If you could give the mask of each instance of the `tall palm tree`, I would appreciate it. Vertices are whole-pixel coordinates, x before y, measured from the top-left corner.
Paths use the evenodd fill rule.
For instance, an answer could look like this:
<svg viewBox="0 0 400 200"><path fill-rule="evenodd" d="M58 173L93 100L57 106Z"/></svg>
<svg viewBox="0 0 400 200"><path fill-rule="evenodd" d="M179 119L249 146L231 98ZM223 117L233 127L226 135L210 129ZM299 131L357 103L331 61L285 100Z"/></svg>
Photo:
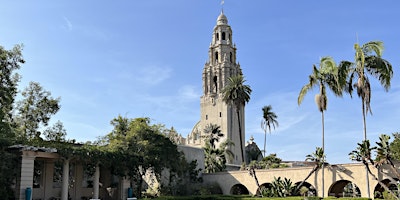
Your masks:
<svg viewBox="0 0 400 200"><path fill-rule="evenodd" d="M241 75L236 75L238 76L233 76L228 78L228 82L226 86L222 89L223 99L224 102L229 105L234 107L236 111L238 121L239 135L241 154L241 158L243 164L245 162L243 152L243 139L241 123L240 112L242 111L243 113L245 104L250 101L250 95L252 91L249 85L244 84L245 80L243 76Z"/></svg>
<svg viewBox="0 0 400 200"><path fill-rule="evenodd" d="M347 88L350 95L351 95L354 88L357 89L357 95L361 98L362 106L362 110L364 130L364 140L367 140L366 125L366 115L368 112L372 114L370 103L371 97L371 89L370 85L369 76L372 76L378 79L386 91L390 90L391 81L393 74L392 65L385 59L381 58L384 47L383 42L379 41L371 41L366 43L361 46L357 43L354 45L355 53L355 61L354 63L347 61L342 61L343 64L350 67L350 74ZM357 81L353 84L354 79Z"/></svg>
<svg viewBox="0 0 400 200"><path fill-rule="evenodd" d="M384 47L383 42L379 41L371 41L366 43L361 46L357 43L354 45L355 53L355 59L354 63L347 61L342 61L341 64L350 67L349 75L350 73L347 89L350 95L352 95L353 88L357 89L357 95L361 98L362 108L363 126L364 140L367 140L366 121L366 115L368 112L372 114L370 103L371 97L371 88L368 74L378 79L386 91L388 91L390 87L391 78L393 77L393 73L392 66L386 59L381 58ZM369 185L368 170L366 167L366 177L368 196L370 192ZM357 81L353 84L354 79Z"/></svg>
<svg viewBox="0 0 400 200"><path fill-rule="evenodd" d="M346 84L346 78L348 67L348 65L341 65L338 67L332 57L322 57L320 60L319 69L313 64L313 71L311 75L309 75L309 82L303 86L299 94L298 99L298 105L300 105L308 91L314 87L319 85L319 93L315 95L315 101L317 105L318 109L321 113L322 129L322 151L326 150L325 149L324 140L324 111L327 110L327 102L326 87L329 87L333 93L337 96L342 96L343 91ZM322 166L322 189L324 186L324 166ZM322 193L322 197L324 197L324 193Z"/></svg>
<svg viewBox="0 0 400 200"><path fill-rule="evenodd" d="M265 135L264 140L264 158L266 154L266 132L268 128L270 135L271 133L271 124L274 129L275 129L275 127L279 126L279 124L277 120L278 117L277 116L272 110L272 106L271 105L265 106L262 108L263 114L263 118L261 123L261 127L264 131Z"/></svg>

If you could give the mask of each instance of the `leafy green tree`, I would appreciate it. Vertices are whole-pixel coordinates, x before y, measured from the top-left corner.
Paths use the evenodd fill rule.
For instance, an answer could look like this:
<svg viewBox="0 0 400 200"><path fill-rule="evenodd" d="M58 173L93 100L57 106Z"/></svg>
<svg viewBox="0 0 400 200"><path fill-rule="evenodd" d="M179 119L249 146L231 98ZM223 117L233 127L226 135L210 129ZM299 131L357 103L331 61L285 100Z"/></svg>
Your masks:
<svg viewBox="0 0 400 200"><path fill-rule="evenodd" d="M161 132L167 137L175 144L178 145L182 144L182 135L178 134L178 132L174 129L176 128L172 127L169 129L164 129L163 127L163 130Z"/></svg>
<svg viewBox="0 0 400 200"><path fill-rule="evenodd" d="M347 65L341 65L338 67L332 57L322 57L320 60L319 69L313 64L313 71L311 75L309 75L309 82L303 86L299 94L298 99L298 105L301 104L307 92L314 87L317 86L319 87L319 93L315 95L315 101L317 105L318 109L321 113L322 129L322 150L324 151L325 147L324 136L325 135L324 128L324 113L327 109L327 98L326 87L329 87L333 93L337 96L342 96L343 91L346 83L345 78L346 77L348 68ZM322 188L324 184L324 172L322 172ZM324 170L324 167L321 168ZM324 197L324 194L321 195Z"/></svg>
<svg viewBox="0 0 400 200"><path fill-rule="evenodd" d="M278 117L277 116L272 110L272 106L270 105L266 106L265 105L262 109L263 113L263 119L261 123L261 127L264 131L265 135L264 140L264 158L266 154L266 134L268 128L270 135L271 133L271 125L275 130L275 127L279 126L279 124L277 120Z"/></svg>
<svg viewBox="0 0 400 200"><path fill-rule="evenodd" d="M280 168L285 168L289 166L285 164L280 163L283 161L275 154L271 154L261 159L263 160L257 161L253 161L249 163L249 167L253 167L257 169L263 169Z"/></svg>
<svg viewBox="0 0 400 200"><path fill-rule="evenodd" d="M227 104L234 107L236 111L238 122L240 144L241 154L241 160L243 164L246 161L244 160L243 141L242 129L241 120L240 116L240 112L244 112L244 107L246 103L250 101L250 95L252 91L249 85L244 84L245 80L243 76L241 75L237 75L239 76L233 76L228 78L228 82L226 86L224 87L222 91L223 97L223 101Z"/></svg>
<svg viewBox="0 0 400 200"><path fill-rule="evenodd" d="M108 156L112 158L114 162L118 162L119 166L110 166L113 173L122 176L127 176L131 178L136 185L136 195L140 196L142 193L143 178L146 172L151 171L160 182L161 173L164 169L168 169L173 172L179 172L180 168L181 159L184 159L183 155L178 151L177 147L171 140L161 133L160 126L150 124L149 118L141 118L129 119L119 116L110 122L115 128L105 137L104 141L109 144L109 154ZM171 162L172 159L178 162Z"/></svg>
<svg viewBox="0 0 400 200"><path fill-rule="evenodd" d="M67 133L65 128L64 127L62 122L61 121L57 121L54 125L46 129L43 133L44 136L47 141L51 141L64 142L66 141L66 137Z"/></svg>
<svg viewBox="0 0 400 200"><path fill-rule="evenodd" d="M50 119L52 115L56 114L60 107L60 98L53 98L50 92L45 90L39 83L35 82L30 82L28 87L23 90L21 94L22 94L23 98L17 105L18 114L16 118L20 131L19 139L22 140L28 139L28 141L35 139L40 139L41 133L38 129L42 126L47 126Z"/></svg>
<svg viewBox="0 0 400 200"><path fill-rule="evenodd" d="M15 167L17 163L17 159L15 155L8 152L7 149L14 141L15 137L14 124L12 121L12 114L13 106L17 92L17 88L20 77L15 71L20 69L21 64L25 63L22 54L22 45L16 45L11 50L7 50L0 46L0 159L0 195L2 199L12 199L14 196L11 186L16 175Z"/></svg>
<svg viewBox="0 0 400 200"><path fill-rule="evenodd" d="M395 139L391 142L389 147L391 151L391 155L393 159L398 161L399 159L400 161L400 132L396 132L392 134L394 138Z"/></svg>

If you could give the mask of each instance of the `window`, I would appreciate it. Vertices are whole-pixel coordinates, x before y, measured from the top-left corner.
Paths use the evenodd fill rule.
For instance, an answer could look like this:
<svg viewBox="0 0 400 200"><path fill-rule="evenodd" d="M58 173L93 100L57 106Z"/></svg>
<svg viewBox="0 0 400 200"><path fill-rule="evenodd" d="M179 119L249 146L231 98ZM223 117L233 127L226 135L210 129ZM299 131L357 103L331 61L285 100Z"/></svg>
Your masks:
<svg viewBox="0 0 400 200"><path fill-rule="evenodd" d="M225 40L225 32L222 32L222 40Z"/></svg>
<svg viewBox="0 0 400 200"><path fill-rule="evenodd" d="M217 63L219 59L218 56L218 52L215 52L215 59Z"/></svg>
<svg viewBox="0 0 400 200"><path fill-rule="evenodd" d="M230 61L232 64L233 60L233 56L231 51L230 53Z"/></svg>
<svg viewBox="0 0 400 200"><path fill-rule="evenodd" d="M206 120L208 120L208 115L206 115Z"/></svg>
<svg viewBox="0 0 400 200"><path fill-rule="evenodd" d="M216 40L219 40L219 33L215 33L215 36Z"/></svg>
<svg viewBox="0 0 400 200"><path fill-rule="evenodd" d="M220 111L219 116L222 117L222 113Z"/></svg>
<svg viewBox="0 0 400 200"><path fill-rule="evenodd" d="M214 91L215 93L219 92L216 90L218 89L217 80L217 76L214 76L213 80L214 84L213 92Z"/></svg>

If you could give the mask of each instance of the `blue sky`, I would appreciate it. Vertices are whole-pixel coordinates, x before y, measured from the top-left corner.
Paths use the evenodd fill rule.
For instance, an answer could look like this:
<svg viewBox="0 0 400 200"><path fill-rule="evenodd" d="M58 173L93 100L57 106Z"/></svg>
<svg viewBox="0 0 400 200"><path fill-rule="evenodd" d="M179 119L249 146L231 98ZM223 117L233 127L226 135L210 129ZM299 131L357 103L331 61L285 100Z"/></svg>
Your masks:
<svg viewBox="0 0 400 200"><path fill-rule="evenodd" d="M153 123L164 123L168 128L172 126L185 137L200 118L201 75L204 64L208 58L208 48L211 41L212 31L221 10L220 0L185 0L87 1L0 1L2 8L0 15L0 45L10 49L13 45L23 43L25 47L23 52L26 62L19 72L23 77L20 88L26 87L30 81L37 81L55 97L61 96L61 110L53 118L53 122L61 120L67 130L68 138L84 141L93 140L111 131L110 120L119 115L130 117L150 117ZM372 80L372 114L367 117L368 138L375 141L381 133L389 134L399 131L400 106L400 82L398 73L400 64L400 40L399 13L400 2L393 0L375 2L338 0L334 1L255 0L249 1L225 0L224 11L233 30L233 40L237 47L237 59L240 63L247 82L253 90L250 101L246 108L246 141L252 136L262 149L264 133L260 126L262 116L261 107L270 104L277 115L280 126L267 136L267 153L277 153L283 160L304 160L306 155L314 151L316 146L321 146L321 116L314 102L314 96L318 91L318 87L308 93L301 106L297 106L297 97L301 88L307 81L313 64L317 64L322 56L331 56L338 62L342 60L354 60L353 44L357 42L362 43L379 39L386 45L383 57L393 63L394 71L391 90L386 93L376 80ZM325 115L325 140L327 159L329 163L349 163L348 155L362 139L362 120L360 99L346 96L341 99L328 95L328 109Z"/></svg>

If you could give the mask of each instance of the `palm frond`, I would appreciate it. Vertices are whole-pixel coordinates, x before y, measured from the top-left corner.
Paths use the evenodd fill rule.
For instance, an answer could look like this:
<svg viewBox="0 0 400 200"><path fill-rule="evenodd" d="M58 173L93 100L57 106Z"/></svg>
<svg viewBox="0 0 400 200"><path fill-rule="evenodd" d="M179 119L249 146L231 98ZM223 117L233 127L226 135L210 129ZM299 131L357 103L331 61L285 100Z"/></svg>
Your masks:
<svg viewBox="0 0 400 200"><path fill-rule="evenodd" d="M380 56L381 58L384 47L382 41L371 41L362 45L361 49L363 50L364 55L371 55L371 53L375 53L379 58Z"/></svg>
<svg viewBox="0 0 400 200"><path fill-rule="evenodd" d="M393 72L392 65L386 60L376 56L368 56L365 61L365 65L366 69L369 73L370 74L379 80L381 84L385 89L387 92L390 88L390 82L393 76Z"/></svg>

